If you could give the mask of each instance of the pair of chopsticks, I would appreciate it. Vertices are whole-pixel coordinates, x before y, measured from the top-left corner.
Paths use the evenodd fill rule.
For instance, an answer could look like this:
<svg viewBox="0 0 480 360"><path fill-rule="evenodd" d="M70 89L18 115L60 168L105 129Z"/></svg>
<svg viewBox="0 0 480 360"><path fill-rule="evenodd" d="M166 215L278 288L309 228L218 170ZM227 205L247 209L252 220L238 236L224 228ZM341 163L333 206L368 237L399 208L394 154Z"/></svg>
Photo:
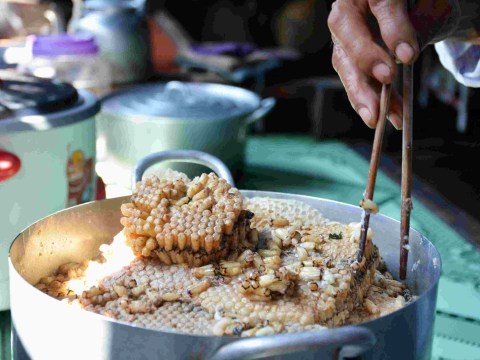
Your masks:
<svg viewBox="0 0 480 360"><path fill-rule="evenodd" d="M407 261L408 261L410 218L412 206L411 193L412 171L412 131L413 109L413 65L403 65L403 110L402 166L401 189L401 223L400 246L400 264L399 273L401 281L406 278ZM391 84L386 85L384 84L381 92L379 116L375 132L369 172L366 189L364 195L364 199L373 201L374 190L382 147L384 133L389 106L391 93ZM362 262L370 217L370 211L363 208L359 246L357 257L358 262Z"/></svg>

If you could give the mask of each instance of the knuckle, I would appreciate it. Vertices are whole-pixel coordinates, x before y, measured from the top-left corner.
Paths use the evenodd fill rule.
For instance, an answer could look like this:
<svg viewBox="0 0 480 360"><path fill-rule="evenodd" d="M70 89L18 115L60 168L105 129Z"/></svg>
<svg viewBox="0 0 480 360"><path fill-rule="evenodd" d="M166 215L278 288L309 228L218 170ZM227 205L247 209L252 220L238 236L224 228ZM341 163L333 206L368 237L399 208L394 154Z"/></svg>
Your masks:
<svg viewBox="0 0 480 360"><path fill-rule="evenodd" d="M327 24L329 28L333 33L335 29L336 29L340 22L340 18L341 14L339 12L338 6L335 6L330 12L327 19Z"/></svg>
<svg viewBox="0 0 480 360"><path fill-rule="evenodd" d="M344 1L336 0L335 2L335 6L333 6L328 16L327 20L327 24L329 28L332 32L341 28L346 21L346 19L351 11L350 10L350 4Z"/></svg>
<svg viewBox="0 0 480 360"><path fill-rule="evenodd" d="M354 80L356 79L348 78L346 80L345 78L344 86L347 93L350 101L352 104L356 103L356 93L357 95L359 89L357 81Z"/></svg>
<svg viewBox="0 0 480 360"><path fill-rule="evenodd" d="M369 5L372 9L389 7L390 0L368 0Z"/></svg>
<svg viewBox="0 0 480 360"><path fill-rule="evenodd" d="M334 70L338 73L341 65L340 55L339 57L338 51L335 47L332 53L332 66Z"/></svg>
<svg viewBox="0 0 480 360"><path fill-rule="evenodd" d="M347 56L339 46L334 46L334 48L332 54L332 65L337 73L342 73L345 67L345 63L348 61Z"/></svg>

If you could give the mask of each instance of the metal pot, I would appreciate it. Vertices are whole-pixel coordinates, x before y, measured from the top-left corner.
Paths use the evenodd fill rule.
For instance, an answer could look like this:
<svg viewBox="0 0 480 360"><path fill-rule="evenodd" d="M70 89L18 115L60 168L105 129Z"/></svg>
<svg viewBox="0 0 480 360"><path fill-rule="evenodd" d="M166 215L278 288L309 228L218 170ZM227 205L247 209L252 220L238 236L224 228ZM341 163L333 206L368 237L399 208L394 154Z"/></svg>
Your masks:
<svg viewBox="0 0 480 360"><path fill-rule="evenodd" d="M94 169L95 161L95 123L94 116L99 110L99 104L95 97L86 91L77 91L69 85L22 77L12 79L6 78L0 86L0 224L1 231L0 236L0 310L9 309L7 258L10 243L20 230L34 221L66 207L94 200L96 178Z"/></svg>
<svg viewBox="0 0 480 360"><path fill-rule="evenodd" d="M70 359L110 359L153 358L178 359L237 359L279 356L292 359L309 359L362 356L366 359L430 359L438 281L441 269L439 253L424 236L412 229L410 242L411 250L408 267L407 284L418 298L403 308L383 317L354 326L345 326L327 330L249 338L240 338L189 335L168 331L151 330L113 321L108 318L61 303L31 286L66 261L78 261L96 255L100 244L110 241L122 228L119 221L121 204L129 201L129 197L121 197L79 206L56 213L30 226L17 237L11 248L10 259L12 318L19 336L30 356L36 359L63 359L67 353ZM300 200L318 209L330 219L345 222L359 222L362 209L350 205L323 199L297 195L255 191L241 191L245 197L263 196ZM398 276L399 242L399 222L382 215L372 217L371 226L375 232L375 242L393 275ZM136 180L140 179L145 169L158 160L193 160L204 165L211 163L211 155L188 151L155 154L141 161L135 172ZM230 179L228 171L217 159L211 167L221 176ZM86 346L78 346L79 338Z"/></svg>
<svg viewBox="0 0 480 360"><path fill-rule="evenodd" d="M102 101L102 109L97 121L99 148L99 163L108 165L104 168L99 166L99 174L107 185L112 183L130 189L130 176L118 176L130 171L140 159L154 152L175 149L184 149L204 151L221 159L236 176L242 170L244 159L246 134L248 125L259 120L269 112L275 104L275 100L271 98L262 99L251 91L238 87L219 84L171 81L166 83L156 83L132 87L112 94ZM191 175L205 170L190 164L168 164L163 167L170 167ZM105 163L100 152L104 144L104 149ZM112 172L112 164L116 165Z"/></svg>
<svg viewBox="0 0 480 360"><path fill-rule="evenodd" d="M109 64L112 74L112 80L114 85L132 83L146 79L150 72L150 59L148 26L145 15L145 0L136 1L130 0L117 0L113 1L103 0L88 0L84 1L74 1L74 15L69 26L69 32L93 35L100 48L100 56Z"/></svg>

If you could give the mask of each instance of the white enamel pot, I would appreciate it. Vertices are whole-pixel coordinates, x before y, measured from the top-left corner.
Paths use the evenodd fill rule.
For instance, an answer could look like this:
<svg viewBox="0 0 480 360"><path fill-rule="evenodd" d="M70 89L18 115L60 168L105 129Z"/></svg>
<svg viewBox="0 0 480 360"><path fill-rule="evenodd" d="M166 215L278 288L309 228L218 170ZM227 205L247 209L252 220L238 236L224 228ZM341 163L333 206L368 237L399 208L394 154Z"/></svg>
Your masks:
<svg viewBox="0 0 480 360"><path fill-rule="evenodd" d="M79 96L77 102L59 111L42 114L33 114L25 116L0 119L0 310L9 309L8 272L7 258L9 246L17 234L29 224L47 215L66 207L93 200L95 195L95 115L99 110L98 100L88 92L78 90Z"/></svg>

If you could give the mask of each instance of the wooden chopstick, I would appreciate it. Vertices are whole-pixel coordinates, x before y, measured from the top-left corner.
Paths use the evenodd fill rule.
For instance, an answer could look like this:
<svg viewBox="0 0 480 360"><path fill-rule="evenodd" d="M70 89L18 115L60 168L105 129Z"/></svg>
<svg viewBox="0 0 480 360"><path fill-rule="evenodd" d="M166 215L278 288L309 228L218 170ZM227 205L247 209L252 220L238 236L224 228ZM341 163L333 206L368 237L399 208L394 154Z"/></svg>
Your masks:
<svg viewBox="0 0 480 360"><path fill-rule="evenodd" d="M406 275L409 247L410 216L412 208L411 190L412 180L412 141L413 137L412 133L413 117L413 65L403 65L403 128L402 151L402 166L401 189L401 227L400 250L400 264L399 275L401 280L405 279Z"/></svg>
<svg viewBox="0 0 480 360"><path fill-rule="evenodd" d="M369 172L366 189L364 195L364 199L373 200L374 190L379 163L381 153L386 122L390 102L391 88L391 84L383 84L380 99L380 110L375 132L370 164ZM357 254L357 261L361 263L363 256L370 217L370 211L363 208L361 224L361 230L359 244L359 250Z"/></svg>

